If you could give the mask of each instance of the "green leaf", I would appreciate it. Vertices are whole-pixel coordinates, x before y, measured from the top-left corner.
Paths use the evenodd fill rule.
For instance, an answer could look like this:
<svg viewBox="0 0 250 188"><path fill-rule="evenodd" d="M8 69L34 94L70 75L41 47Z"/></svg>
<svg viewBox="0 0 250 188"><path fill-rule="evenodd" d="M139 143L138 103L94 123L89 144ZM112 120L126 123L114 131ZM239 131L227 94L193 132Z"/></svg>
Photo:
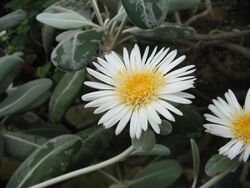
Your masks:
<svg viewBox="0 0 250 188"><path fill-rule="evenodd" d="M89 30L85 31L81 31L74 33L74 35L66 39L61 41L53 51L51 55L51 59L54 65L63 70L68 71L75 71L84 68L91 59L96 52L98 48L103 35L103 31L92 30Z"/></svg>
<svg viewBox="0 0 250 188"><path fill-rule="evenodd" d="M135 25L144 29L148 28L152 28L157 26L161 24L165 19L166 18L169 6L170 0L139 0L141 1L135 0L122 0L122 3L129 17L133 23Z"/></svg>
<svg viewBox="0 0 250 188"><path fill-rule="evenodd" d="M182 172L181 166L174 160L164 160L149 165L140 172L134 176L133 180L129 183L129 185L133 185L138 188L150 188L154 187L161 188L165 188L173 184L180 176Z"/></svg>
<svg viewBox="0 0 250 188"><path fill-rule="evenodd" d="M19 56L15 55L7 55L5 56L0 58L0 82L1 84L4 80L13 70L19 63L23 62L23 61Z"/></svg>
<svg viewBox="0 0 250 188"><path fill-rule="evenodd" d="M141 137L139 139L135 138L132 141L133 146L137 149L135 150L142 152L140 151L147 152L148 152L152 150L155 145L156 141L155 136L152 130L148 129L147 131L142 133Z"/></svg>
<svg viewBox="0 0 250 188"><path fill-rule="evenodd" d="M60 8L62 9L63 7L63 11L73 10L73 11L78 13L84 17L88 19L91 19L91 15L92 13L91 9L91 5L88 0L61 0L55 3L50 7L48 9L55 9L53 10ZM47 9L45 10L47 11Z"/></svg>
<svg viewBox="0 0 250 188"><path fill-rule="evenodd" d="M171 123L170 122L166 120L162 120L162 122L160 126L160 135L165 135L163 136L168 135L172 132L172 130L173 128Z"/></svg>
<svg viewBox="0 0 250 188"><path fill-rule="evenodd" d="M59 127L55 127L41 128L31 129L21 132L23 133L36 136L36 135L47 139L47 140L51 138L65 134L69 134L70 132L69 130L61 126Z"/></svg>
<svg viewBox="0 0 250 188"><path fill-rule="evenodd" d="M170 2L169 11L170 12L179 11L194 7L195 6L199 5L199 4L201 0L173 0Z"/></svg>
<svg viewBox="0 0 250 188"><path fill-rule="evenodd" d="M8 29L17 25L26 18L26 12L24 10L20 9L18 10L17 10L13 12L2 17L0 17L0 32L4 30Z"/></svg>
<svg viewBox="0 0 250 188"><path fill-rule="evenodd" d="M228 158L224 156L217 154L213 156L207 161L205 168L205 171L208 176L213 177L220 174L230 167L237 159L233 160L231 160Z"/></svg>
<svg viewBox="0 0 250 188"><path fill-rule="evenodd" d="M172 23L167 23L165 22L159 26L152 29L143 30L139 28L134 27L127 30L126 31L136 36L137 38L150 41L163 41L167 42L178 39L185 38L192 36L195 32L195 31L192 27L180 24Z"/></svg>
<svg viewBox="0 0 250 188"><path fill-rule="evenodd" d="M17 112L19 113L23 113L29 111L38 107L45 103L50 97L51 95L52 94L48 91L46 92L40 97L33 102L28 105L28 106L24 108Z"/></svg>
<svg viewBox="0 0 250 188"><path fill-rule="evenodd" d="M49 90L52 85L52 81L49 79L38 79L29 82L21 86L17 87L17 88L12 94L7 96L1 104L0 102L0 117L13 114L18 112L22 110L24 108L26 108L43 95Z"/></svg>
<svg viewBox="0 0 250 188"><path fill-rule="evenodd" d="M199 174L200 162L200 158L199 151L198 147L196 143L193 139L190 139L190 141L192 152L193 163L194 175L194 179L197 179Z"/></svg>
<svg viewBox="0 0 250 188"><path fill-rule="evenodd" d="M45 52L47 55L49 52L49 51L51 48L52 42L53 44L55 29L52 27L47 25L43 25L42 30L42 41Z"/></svg>
<svg viewBox="0 0 250 188"><path fill-rule="evenodd" d="M81 165L88 165L101 154L101 153L108 145L113 135L113 130L111 129L106 129L101 126L95 126L87 129L85 129L76 133L76 135L77 135L82 138L83 142L83 147L81 153Z"/></svg>
<svg viewBox="0 0 250 188"><path fill-rule="evenodd" d="M31 153L41 145L47 141L48 140L40 136L28 134L20 132L5 132L3 133L3 137L5 148L5 152L10 156L15 158L16 159L23 160L28 157Z"/></svg>
<svg viewBox="0 0 250 188"><path fill-rule="evenodd" d="M66 118L68 122L72 125L77 129L80 129L88 127L94 125L98 122L98 119L100 119L100 115L95 114L93 113L94 109L92 108L84 108L84 105L82 104L80 105L74 106L69 108L65 115Z"/></svg>
<svg viewBox="0 0 250 188"><path fill-rule="evenodd" d="M15 67L13 67L13 68L5 78L1 81L0 86L0 94L4 93L6 90L14 80L19 73L20 72L20 68L17 66Z"/></svg>
<svg viewBox="0 0 250 188"><path fill-rule="evenodd" d="M61 42L62 40L66 40L71 38L75 36L78 32L81 32L81 30L68 30L70 31L66 31L61 33L57 36L56 35L56 40L57 42Z"/></svg>
<svg viewBox="0 0 250 188"><path fill-rule="evenodd" d="M77 13L73 11L68 11L70 12L52 13L40 13L36 18L38 21L42 23L58 29L75 29L88 26L94 26L95 24L88 19Z"/></svg>
<svg viewBox="0 0 250 188"><path fill-rule="evenodd" d="M57 176L65 173L71 168L75 161L78 157L82 147L82 141L80 137L72 135L63 135L52 139L47 142L40 147L27 158L16 171L7 184L6 188L25 188L38 183Z"/></svg>
<svg viewBox="0 0 250 188"><path fill-rule="evenodd" d="M71 72L65 73L65 74L55 88L51 97L49 105L49 115L50 119L53 123L57 123L59 122L70 105L74 100L82 87L85 79L85 70L81 70L76 72Z"/></svg>
<svg viewBox="0 0 250 188"><path fill-rule="evenodd" d="M151 151L147 152L140 151L136 150L134 152L133 151L131 155L144 156L158 155L163 156L167 156L171 153L169 148L163 145L159 144L155 144Z"/></svg>

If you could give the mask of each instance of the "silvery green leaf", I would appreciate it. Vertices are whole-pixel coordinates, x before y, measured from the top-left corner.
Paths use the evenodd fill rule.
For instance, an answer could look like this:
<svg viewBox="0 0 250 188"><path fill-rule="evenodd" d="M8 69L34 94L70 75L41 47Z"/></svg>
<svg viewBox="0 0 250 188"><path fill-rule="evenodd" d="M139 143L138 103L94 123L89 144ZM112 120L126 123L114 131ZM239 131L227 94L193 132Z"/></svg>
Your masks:
<svg viewBox="0 0 250 188"><path fill-rule="evenodd" d="M7 55L5 56L0 58L0 83L7 77L10 72L12 72L15 66L20 63L24 61L18 56L16 55Z"/></svg>
<svg viewBox="0 0 250 188"><path fill-rule="evenodd" d="M132 141L133 146L135 147L137 151L148 152L152 150L155 145L156 142L155 137L155 136L152 130L148 129L147 131L142 133L141 137L139 139L135 138Z"/></svg>
<svg viewBox="0 0 250 188"><path fill-rule="evenodd" d="M157 144L155 144L152 150L148 152L145 152L136 150L130 155L143 156L158 155L163 156L167 156L171 153L170 152L169 148L163 145Z"/></svg>
<svg viewBox="0 0 250 188"><path fill-rule="evenodd" d="M72 102L76 97L80 90L83 86L83 83L85 79L85 70L80 70L76 72L68 72L62 77L60 81L55 88L52 94L49 105L49 117L52 123L58 123L61 119L68 108Z"/></svg>
<svg viewBox="0 0 250 188"><path fill-rule="evenodd" d="M56 36L56 40L57 42L61 42L63 40L67 40L73 37L74 37L75 34L83 31L79 30L70 30L68 31L63 32Z"/></svg>
<svg viewBox="0 0 250 188"><path fill-rule="evenodd" d="M231 160L225 156L224 156L217 154L213 156L207 161L205 168L205 171L208 176L213 177L222 173L232 165L237 159Z"/></svg>
<svg viewBox="0 0 250 188"><path fill-rule="evenodd" d="M85 67L90 60L97 51L100 42L102 38L104 33L103 31L91 30L85 30L87 31L82 31L74 32L73 34L61 41L53 51L51 55L51 59L54 65L61 69L61 70L68 71L74 71L79 70Z"/></svg>
<svg viewBox="0 0 250 188"><path fill-rule="evenodd" d="M128 32L134 35L138 38L145 40L152 41L166 41L166 42L182 38L187 38L192 36L195 32L194 28L185 25L173 23L165 23L167 22L163 23L159 26L155 27L156 28L144 30L139 28L133 27L129 29L125 30Z"/></svg>
<svg viewBox="0 0 250 188"><path fill-rule="evenodd" d="M165 135L163 136L168 135L172 132L172 130L173 128L171 123L170 122L166 120L162 120L162 123L159 125L160 129L160 135Z"/></svg>
<svg viewBox="0 0 250 188"><path fill-rule="evenodd" d="M33 152L19 167L15 172L7 184L6 188L26 188L41 182L47 180L65 173L71 168L78 159L81 150L83 145L82 139L80 137L73 135L62 135L49 140Z"/></svg>
<svg viewBox="0 0 250 188"><path fill-rule="evenodd" d="M173 184L180 176L182 172L182 169L178 162L174 160L165 160L161 161L150 164L137 174L134 177L128 184L132 187L141 188L150 188L154 187L159 188L165 188Z"/></svg>
<svg viewBox="0 0 250 188"><path fill-rule="evenodd" d="M20 9L18 10L17 10L11 13L4 16L0 17L0 32L4 30L8 29L19 24L21 21L25 19L27 14L26 13L24 10Z"/></svg>
<svg viewBox="0 0 250 188"><path fill-rule="evenodd" d="M170 0L122 0L122 3L129 17L134 24L139 27L144 29L148 28L152 28L157 26L161 24L165 19L166 18L169 6Z"/></svg>
<svg viewBox="0 0 250 188"><path fill-rule="evenodd" d="M90 20L75 12L71 11L70 12L52 13L42 13L38 15L37 15L36 19L42 23L58 29L75 29L88 26L94 26L95 24Z"/></svg>
<svg viewBox="0 0 250 188"><path fill-rule="evenodd" d="M20 86L4 99L0 104L0 117L17 113L21 110L28 107L30 105L35 101L38 99L48 91L52 85L52 81L49 79L38 79L29 82Z"/></svg>
<svg viewBox="0 0 250 188"><path fill-rule="evenodd" d="M191 148L192 152L193 163L194 179L193 184L195 187L198 178L200 166L200 156L198 147L196 143L193 139L190 139Z"/></svg>

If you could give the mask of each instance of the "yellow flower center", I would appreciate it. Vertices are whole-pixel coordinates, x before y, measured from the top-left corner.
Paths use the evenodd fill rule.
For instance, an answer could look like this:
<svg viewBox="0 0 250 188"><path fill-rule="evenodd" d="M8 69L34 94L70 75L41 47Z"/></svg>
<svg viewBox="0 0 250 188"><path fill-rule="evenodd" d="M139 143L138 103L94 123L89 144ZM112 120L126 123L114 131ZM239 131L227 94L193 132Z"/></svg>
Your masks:
<svg viewBox="0 0 250 188"><path fill-rule="evenodd" d="M133 108L142 105L144 105L151 101L155 99L157 99L157 95L161 87L165 86L165 82L163 77L161 74L154 71L144 71L128 72L121 71L117 74L117 78L120 80L117 85L117 90L116 90L121 101L126 103L132 106Z"/></svg>
<svg viewBox="0 0 250 188"><path fill-rule="evenodd" d="M250 112L246 112L248 113L244 113L234 120L233 122L234 128L233 126L235 136L239 139L246 143L249 143L250 141Z"/></svg>

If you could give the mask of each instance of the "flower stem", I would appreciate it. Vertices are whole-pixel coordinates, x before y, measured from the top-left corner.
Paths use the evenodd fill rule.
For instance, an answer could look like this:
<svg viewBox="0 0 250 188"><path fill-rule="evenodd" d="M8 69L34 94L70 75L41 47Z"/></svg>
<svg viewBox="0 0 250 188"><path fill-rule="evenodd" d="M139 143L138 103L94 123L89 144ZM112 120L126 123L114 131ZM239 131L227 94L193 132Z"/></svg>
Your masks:
<svg viewBox="0 0 250 188"><path fill-rule="evenodd" d="M117 40L121 33L123 28L125 25L127 21L128 17L129 16L125 15L121 23L115 36L113 41L112 42L111 47L110 45L110 49L113 49L115 45L115 44L117 41Z"/></svg>
<svg viewBox="0 0 250 188"><path fill-rule="evenodd" d="M115 163L123 160L129 156L134 150L134 148L135 147L131 146L118 155L105 161L101 162L97 164L80 169L57 177L41 183L35 185L30 187L31 188L42 188L50 186L55 184L69 179L75 177L88 173L92 172L105 167L111 165Z"/></svg>
<svg viewBox="0 0 250 188"><path fill-rule="evenodd" d="M212 186L218 182L223 178L230 173L231 173L231 172L234 168L238 167L240 163L237 161L235 162L227 169L222 173L214 177L198 188L208 188Z"/></svg>
<svg viewBox="0 0 250 188"><path fill-rule="evenodd" d="M98 21L101 26L105 25L104 24L103 20L100 13L96 0L91 0L91 3L95 13Z"/></svg>

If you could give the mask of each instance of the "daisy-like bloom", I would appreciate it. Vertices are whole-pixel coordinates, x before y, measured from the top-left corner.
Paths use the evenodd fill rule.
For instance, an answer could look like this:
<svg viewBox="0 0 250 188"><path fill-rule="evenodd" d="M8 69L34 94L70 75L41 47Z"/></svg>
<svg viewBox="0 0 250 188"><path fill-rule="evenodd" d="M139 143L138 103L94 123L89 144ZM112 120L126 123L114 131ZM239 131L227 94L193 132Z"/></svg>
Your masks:
<svg viewBox="0 0 250 188"><path fill-rule="evenodd" d="M214 135L219 136L226 138L231 138L231 140L225 145L219 149L219 153L228 157L231 159L236 158L234 157L239 156L239 160L242 161L242 160L246 162L249 156L250 152L250 89L249 89L246 96L244 107L241 107L238 101L233 92L229 89L225 94L225 100L219 97L215 100L213 100L213 104L209 105L209 110L214 114L206 114L204 115L207 121L211 122L204 125L206 131Z"/></svg>
<svg viewBox="0 0 250 188"><path fill-rule="evenodd" d="M169 48L163 48L157 52L157 47L154 48L153 52L149 55L149 47L146 47L144 54L141 56L139 47L135 45L130 54L125 47L123 51L123 58L120 58L115 52L105 55L105 60L97 57L98 63L92 62L98 71L87 68L88 73L101 82L86 81L85 85L99 90L82 96L82 100L87 101L91 101L84 107L99 107L93 112L97 114L105 112L97 124L103 124L105 128L109 128L117 124L116 131L116 136L124 129L127 124L130 124L130 134L131 138L140 138L143 130L146 131L150 125L156 133L160 133L160 128L161 120L160 115L173 122L174 118L170 111L182 116L182 112L172 105L170 102L185 104L191 103L190 99L195 97L183 91L187 89L192 88L195 80L194 76L188 76L195 71L194 65L185 66L183 68L172 70L185 59L185 55L176 59L177 49L169 53Z"/></svg>

